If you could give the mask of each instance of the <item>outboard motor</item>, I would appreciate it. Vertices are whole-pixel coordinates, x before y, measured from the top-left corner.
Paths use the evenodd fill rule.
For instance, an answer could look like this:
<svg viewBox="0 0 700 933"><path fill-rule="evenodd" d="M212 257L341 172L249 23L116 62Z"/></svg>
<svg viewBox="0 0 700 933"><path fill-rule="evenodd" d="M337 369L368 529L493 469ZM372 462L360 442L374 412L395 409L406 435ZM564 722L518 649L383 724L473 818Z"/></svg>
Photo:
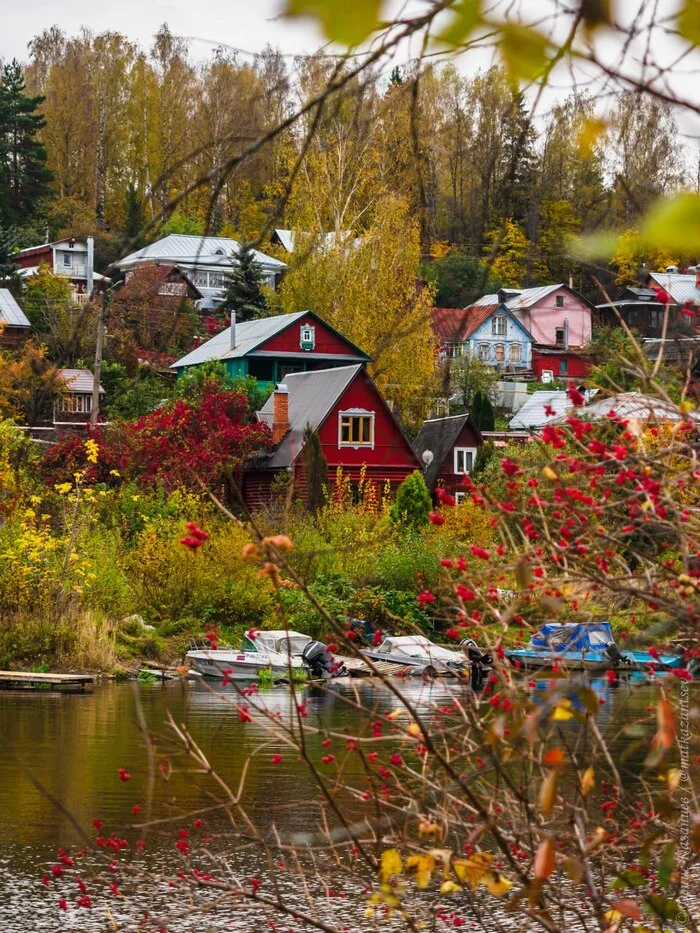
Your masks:
<svg viewBox="0 0 700 933"><path fill-rule="evenodd" d="M485 672L493 663L493 658L487 653L481 650L476 642L472 639L466 638L459 644L465 651L470 662L471 680L471 685L474 690L480 689L483 684Z"/></svg>
<svg viewBox="0 0 700 933"><path fill-rule="evenodd" d="M610 643L605 647L604 652L616 667L622 664L630 664L631 662L630 658L622 654L616 644Z"/></svg>
<svg viewBox="0 0 700 933"><path fill-rule="evenodd" d="M318 641L311 641L305 647L302 653L302 661L306 674L313 679L330 679L334 677L345 676L347 672L343 664L334 660L324 644Z"/></svg>

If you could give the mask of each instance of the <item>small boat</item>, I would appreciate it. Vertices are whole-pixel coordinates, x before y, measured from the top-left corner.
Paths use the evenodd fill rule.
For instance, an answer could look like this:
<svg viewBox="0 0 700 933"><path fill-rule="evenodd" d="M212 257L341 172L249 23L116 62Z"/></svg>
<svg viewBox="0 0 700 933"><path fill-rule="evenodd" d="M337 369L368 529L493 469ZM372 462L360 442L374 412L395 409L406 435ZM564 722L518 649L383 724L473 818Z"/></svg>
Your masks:
<svg viewBox="0 0 700 933"><path fill-rule="evenodd" d="M240 649L228 647L194 649L187 652L186 658L197 671L205 677L232 680L250 680L256 678L259 671L269 669L275 675L283 676L289 673L290 668L302 670L303 666L302 654L313 639L298 632L281 630L271 631L256 631L248 632Z"/></svg>
<svg viewBox="0 0 700 933"><path fill-rule="evenodd" d="M413 668L415 673L460 675L467 670L466 658L463 653L440 647L431 642L427 637L418 635L408 636L386 636L377 646L361 649L361 653L371 660L392 662L400 666Z"/></svg>
<svg viewBox="0 0 700 933"><path fill-rule="evenodd" d="M606 671L615 670L660 671L685 668L684 660L681 656L658 653L654 655L647 651L630 650L623 654L616 645L609 621L589 623L549 623L544 625L531 638L529 645L525 648L506 650L506 658L516 667L528 669L544 669L556 666L564 666L572 670Z"/></svg>

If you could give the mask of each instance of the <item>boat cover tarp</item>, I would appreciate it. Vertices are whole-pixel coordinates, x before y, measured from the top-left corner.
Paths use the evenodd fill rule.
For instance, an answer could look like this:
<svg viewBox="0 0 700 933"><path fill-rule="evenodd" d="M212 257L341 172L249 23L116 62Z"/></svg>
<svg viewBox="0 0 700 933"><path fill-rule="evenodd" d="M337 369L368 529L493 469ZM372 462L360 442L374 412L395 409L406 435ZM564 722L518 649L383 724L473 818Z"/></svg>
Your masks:
<svg viewBox="0 0 700 933"><path fill-rule="evenodd" d="M609 622L599 622L595 623L548 623L541 627L539 631L532 636L530 643L531 647L541 650L566 651L603 650L607 645L614 644L614 639Z"/></svg>

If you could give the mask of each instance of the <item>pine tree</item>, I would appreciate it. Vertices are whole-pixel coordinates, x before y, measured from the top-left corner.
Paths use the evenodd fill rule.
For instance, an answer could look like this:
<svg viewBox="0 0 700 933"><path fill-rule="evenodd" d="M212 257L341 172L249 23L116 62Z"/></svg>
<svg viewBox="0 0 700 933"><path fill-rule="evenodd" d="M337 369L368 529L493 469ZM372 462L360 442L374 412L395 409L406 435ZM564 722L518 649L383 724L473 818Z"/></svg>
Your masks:
<svg viewBox="0 0 700 933"><path fill-rule="evenodd" d="M479 431L493 431L495 428L495 416L493 406L490 400L486 394L478 390L475 394L471 410L471 416L474 423Z"/></svg>
<svg viewBox="0 0 700 933"><path fill-rule="evenodd" d="M132 251L142 248L146 242L143 233L146 223L143 196L135 184L131 183L127 188L124 201L125 213L125 221L123 229L123 237L126 248Z"/></svg>
<svg viewBox="0 0 700 933"><path fill-rule="evenodd" d="M324 455L317 430L307 423L303 435L303 469L306 488L305 492L306 506L310 514L315 515L326 503L328 496L328 464Z"/></svg>
<svg viewBox="0 0 700 933"><path fill-rule="evenodd" d="M238 253L232 256L231 261L232 267L230 272L226 275L224 308L228 311L235 311L239 322L265 317L268 311L266 300L262 290L263 277L261 268L255 257L255 252L244 239L240 244Z"/></svg>
<svg viewBox="0 0 700 933"><path fill-rule="evenodd" d="M505 116L503 128L503 146L499 170L499 176L494 197L495 209L499 218L510 217L525 227L526 231L530 232L532 213L536 190L537 156L535 149L536 136L528 112L525 107L524 93L517 87L511 90L512 98L511 106Z"/></svg>
<svg viewBox="0 0 700 933"><path fill-rule="evenodd" d="M46 167L46 149L36 136L45 124L44 117L37 111L44 99L40 96L30 97L24 94L25 84L20 65L16 59L3 67L0 85L0 223L28 225L34 217L41 201L49 195L49 184L54 176Z"/></svg>
<svg viewBox="0 0 700 933"><path fill-rule="evenodd" d="M13 261L13 256L17 249L17 238L14 229L0 226L0 288L7 288L15 294L19 293L22 281L19 272L19 268Z"/></svg>

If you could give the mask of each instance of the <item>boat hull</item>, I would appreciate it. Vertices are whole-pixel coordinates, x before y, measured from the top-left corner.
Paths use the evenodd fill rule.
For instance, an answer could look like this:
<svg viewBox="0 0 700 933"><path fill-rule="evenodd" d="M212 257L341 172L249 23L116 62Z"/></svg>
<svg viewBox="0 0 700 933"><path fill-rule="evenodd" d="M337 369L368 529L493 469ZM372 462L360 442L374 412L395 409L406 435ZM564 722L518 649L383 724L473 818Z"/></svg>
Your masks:
<svg viewBox="0 0 700 933"><path fill-rule="evenodd" d="M405 656L397 656L369 649L364 649L360 652L372 661L379 662L387 662L395 664L397 668L411 667L416 674L428 671L434 672L439 675L461 676L467 669L465 664L452 666L447 664L442 660L426 658L424 659Z"/></svg>
<svg viewBox="0 0 700 933"><path fill-rule="evenodd" d="M221 680L255 680L261 670L271 670L273 674L282 677L289 673L289 661L273 660L267 653L261 652L208 650L194 650L187 653L186 658L195 670L206 678ZM292 669L301 668L301 659L294 657L290 660Z"/></svg>
<svg viewBox="0 0 700 933"><path fill-rule="evenodd" d="M658 660L645 651L628 651L623 657L627 659L617 663L602 652L563 652L559 654L548 651L521 649L506 652L506 655L510 663L519 668L532 670L543 669L550 669L556 666L561 666L571 670L597 671L601 672L612 670L622 674L629 671L654 672L661 673L665 670L681 669L685 666L682 658L671 655L661 655Z"/></svg>

